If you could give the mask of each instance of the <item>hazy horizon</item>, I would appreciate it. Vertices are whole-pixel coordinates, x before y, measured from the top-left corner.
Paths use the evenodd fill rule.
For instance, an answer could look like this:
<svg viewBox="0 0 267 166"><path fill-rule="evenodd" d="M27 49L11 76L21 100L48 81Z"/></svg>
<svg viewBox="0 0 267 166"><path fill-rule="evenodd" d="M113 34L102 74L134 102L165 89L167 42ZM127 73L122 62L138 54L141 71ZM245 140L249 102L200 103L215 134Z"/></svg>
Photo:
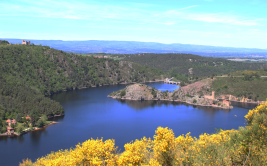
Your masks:
<svg viewBox="0 0 267 166"><path fill-rule="evenodd" d="M111 41L120 42L138 42L143 43L141 42L146 43L155 43L167 45L177 44L188 45L202 46L215 47L219 47L224 48L222 47L229 48L235 48L240 49L238 48L250 49L267 50L267 47L266 49L256 48L237 47L219 46L206 45L196 44L179 43L166 43L156 42L150 41L152 42L146 41L148 42L144 41L132 41L128 40L130 41L124 40L126 41L118 40L68 40L52 39L32 39L16 38L0 38L0 39L5 40L24 40L31 41L29 40L38 41L54 41L73 42L71 41L75 42L92 41L109 41L113 42ZM14 42L13 44L15 44Z"/></svg>
<svg viewBox="0 0 267 166"><path fill-rule="evenodd" d="M156 42L150 42L128 41L101 40L55 40L45 40L23 39L9 39L3 38L1 39L6 40L12 44L21 43L21 40L27 40L36 45L48 46L52 48L62 50L67 52L76 53L81 53L85 54L90 53L100 53L123 54L151 53L182 53L199 55L203 56L226 57L258 57L267 58L267 49L249 48L244 48L226 47L214 46L196 45L175 43L173 44L167 44Z"/></svg>

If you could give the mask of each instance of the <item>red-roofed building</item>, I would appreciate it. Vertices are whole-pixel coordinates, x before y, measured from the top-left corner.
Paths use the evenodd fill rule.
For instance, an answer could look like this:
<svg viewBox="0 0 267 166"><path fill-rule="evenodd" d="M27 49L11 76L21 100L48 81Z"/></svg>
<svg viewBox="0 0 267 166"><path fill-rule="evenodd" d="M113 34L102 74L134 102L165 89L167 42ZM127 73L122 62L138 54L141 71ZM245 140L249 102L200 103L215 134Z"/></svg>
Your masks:
<svg viewBox="0 0 267 166"><path fill-rule="evenodd" d="M7 127L7 133L9 134L13 134L14 133L14 129L10 127Z"/></svg>
<svg viewBox="0 0 267 166"><path fill-rule="evenodd" d="M7 121L6 119L6 124L7 122L9 126L12 124L16 124L16 120L14 118L13 120L9 119Z"/></svg>
<svg viewBox="0 0 267 166"><path fill-rule="evenodd" d="M30 119L28 120L32 119L30 117L26 117L26 120Z"/></svg>

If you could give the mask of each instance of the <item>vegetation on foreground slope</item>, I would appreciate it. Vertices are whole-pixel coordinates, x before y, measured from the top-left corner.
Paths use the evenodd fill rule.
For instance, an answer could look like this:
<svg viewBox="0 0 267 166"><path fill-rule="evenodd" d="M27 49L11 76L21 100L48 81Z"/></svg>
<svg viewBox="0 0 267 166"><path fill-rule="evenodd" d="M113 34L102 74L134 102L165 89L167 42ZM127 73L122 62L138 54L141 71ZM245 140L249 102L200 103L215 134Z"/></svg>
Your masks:
<svg viewBox="0 0 267 166"><path fill-rule="evenodd" d="M45 46L29 45L7 45L8 42L0 40L0 133L6 132L6 120L10 118L20 121L21 117L29 116L37 111L38 116L60 114L64 112L63 107L57 102L43 96L66 90L81 88L93 86L100 86L106 84L113 84L129 82L143 82L158 79L162 79L160 75L165 74L157 69L152 69L148 67L130 62L121 61L117 61L110 59L97 58L80 56L68 53Z"/></svg>
<svg viewBox="0 0 267 166"><path fill-rule="evenodd" d="M247 121L247 126L238 128L240 130L221 130L217 133L212 135L206 134L200 135L199 139L190 137L190 133L176 137L171 129L159 127L156 131L156 135L154 135L153 140L145 138L145 137L140 140L136 140L125 145L125 151L120 154L116 152L115 140L108 140L104 141L101 139L92 139L88 140L83 143L76 145L76 148L68 150L61 150L57 152L53 152L44 157L37 159L37 161L33 163L29 159L25 160L20 164L21 166L32 165L99 165L183 165L266 165L267 163L267 111L267 101L266 103L258 106L249 112L245 117Z"/></svg>

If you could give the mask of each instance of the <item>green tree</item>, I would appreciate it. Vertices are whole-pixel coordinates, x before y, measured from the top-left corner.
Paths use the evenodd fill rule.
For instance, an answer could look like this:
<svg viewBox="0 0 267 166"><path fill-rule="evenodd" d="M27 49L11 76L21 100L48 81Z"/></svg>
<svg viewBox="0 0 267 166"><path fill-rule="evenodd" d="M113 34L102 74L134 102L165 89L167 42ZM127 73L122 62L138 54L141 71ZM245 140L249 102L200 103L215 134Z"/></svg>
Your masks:
<svg viewBox="0 0 267 166"><path fill-rule="evenodd" d="M22 133L24 128L22 123L19 123L16 127L15 129L18 134L21 134Z"/></svg>
<svg viewBox="0 0 267 166"><path fill-rule="evenodd" d="M48 119L47 115L44 115L40 118L43 123L44 125Z"/></svg>
<svg viewBox="0 0 267 166"><path fill-rule="evenodd" d="M21 122L21 116L19 112L16 116L16 120L17 122Z"/></svg>
<svg viewBox="0 0 267 166"><path fill-rule="evenodd" d="M126 93L124 89L123 89L120 94L121 97L125 95L126 95Z"/></svg>
<svg viewBox="0 0 267 166"><path fill-rule="evenodd" d="M38 127L40 127L44 126L45 123L44 123L42 119L39 119L36 123L37 128Z"/></svg>
<svg viewBox="0 0 267 166"><path fill-rule="evenodd" d="M3 133L7 132L7 130L6 126L2 126L1 133Z"/></svg>
<svg viewBox="0 0 267 166"><path fill-rule="evenodd" d="M184 81L181 81L180 84L181 87L185 86L185 85Z"/></svg>
<svg viewBox="0 0 267 166"><path fill-rule="evenodd" d="M36 122L37 122L39 118L39 114L37 110L35 109L33 109L30 114L31 122L33 127L34 127Z"/></svg>

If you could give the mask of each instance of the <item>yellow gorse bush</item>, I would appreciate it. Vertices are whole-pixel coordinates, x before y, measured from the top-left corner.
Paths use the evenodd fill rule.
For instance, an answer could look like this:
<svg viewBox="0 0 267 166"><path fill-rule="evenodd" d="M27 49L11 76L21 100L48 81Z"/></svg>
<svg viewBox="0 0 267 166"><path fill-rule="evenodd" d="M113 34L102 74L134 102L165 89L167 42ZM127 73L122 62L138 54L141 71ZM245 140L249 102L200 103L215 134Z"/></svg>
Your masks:
<svg viewBox="0 0 267 166"><path fill-rule="evenodd" d="M115 165L117 160L115 144L115 140L106 140L104 143L102 139L90 139L92 140L88 140L81 144L76 145L76 149L64 150L66 151L61 150L57 152L54 153L54 152L50 154L45 157L37 159L38 160L34 163L37 165L51 166L64 165L82 165L80 164L89 165Z"/></svg>
<svg viewBox="0 0 267 166"><path fill-rule="evenodd" d="M134 166L141 165L149 165L153 166L168 165L267 165L267 103L258 106L254 109L249 111L245 117L248 123L246 127L242 127L238 130L231 130L221 131L215 134L201 134L198 139L190 137L190 133L176 137L171 129L160 127L158 127L152 140L145 137L140 140L136 140L125 145L125 151L122 153L117 153L114 140L90 139L81 144L76 145L75 149L65 150L61 150L57 152L53 152L44 157L37 159L37 161L33 163L29 160L25 160L20 164L21 166L32 165L46 165L50 166L73 165L90 165L94 166L111 165L130 165Z"/></svg>
<svg viewBox="0 0 267 166"><path fill-rule="evenodd" d="M118 165L139 165L145 161L148 156L145 156L148 154L149 150L149 144L151 144L151 140L144 137L144 138L139 141L140 140L137 140L133 143L128 143L123 147L125 147L125 151L121 154L118 160Z"/></svg>

